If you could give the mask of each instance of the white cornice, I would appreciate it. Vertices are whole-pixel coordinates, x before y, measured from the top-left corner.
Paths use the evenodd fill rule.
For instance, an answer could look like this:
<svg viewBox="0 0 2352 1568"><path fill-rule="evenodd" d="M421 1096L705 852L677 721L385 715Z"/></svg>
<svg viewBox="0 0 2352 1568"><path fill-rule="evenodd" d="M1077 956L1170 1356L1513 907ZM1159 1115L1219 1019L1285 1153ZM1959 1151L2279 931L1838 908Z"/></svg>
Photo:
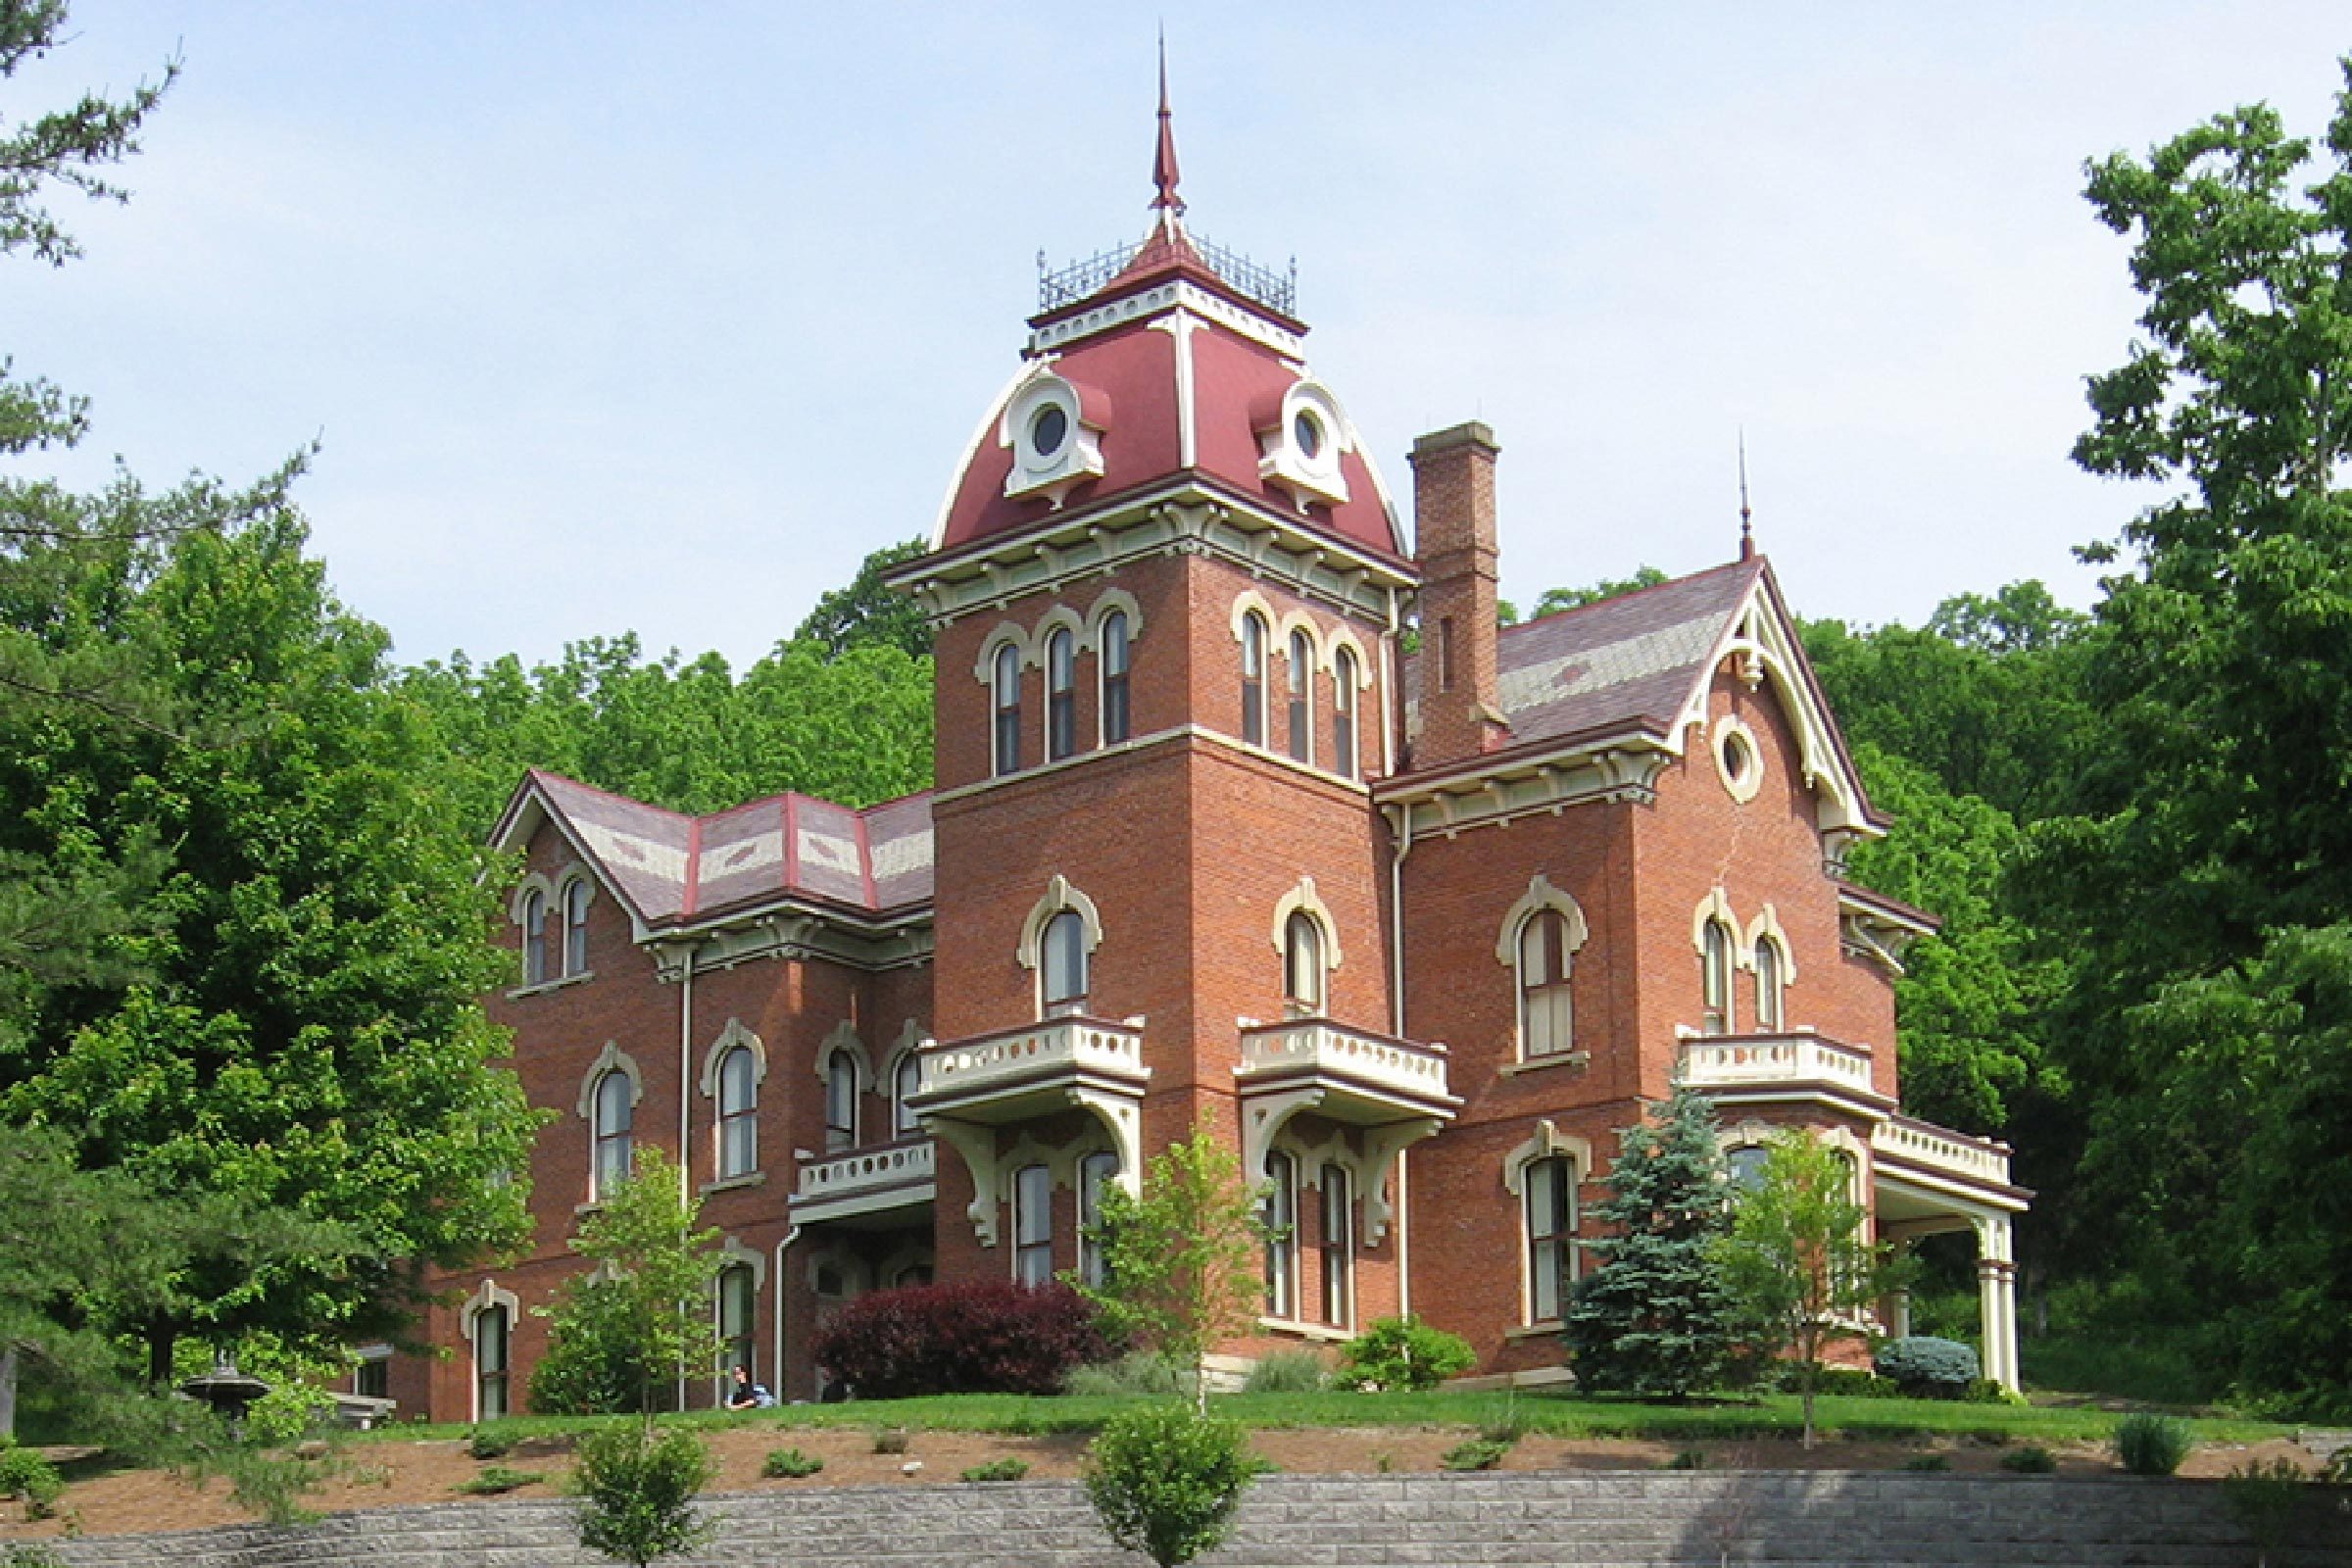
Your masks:
<svg viewBox="0 0 2352 1568"><path fill-rule="evenodd" d="M1061 348L1075 341L1176 310L1185 310L1294 359L1302 355L1302 334L1187 279L1177 278L1102 303L1041 326L1031 331L1026 352L1033 356Z"/></svg>
<svg viewBox="0 0 2352 1568"><path fill-rule="evenodd" d="M1407 838L1451 837L1470 828L1501 825L1525 816L1559 813L1568 807L1595 802L1629 801L1645 804L1655 798L1655 780L1672 760L1672 752L1654 736L1632 732L1600 739L1590 739L1537 756L1515 758L1489 770L1452 773L1437 778L1383 781L1376 795Z"/></svg>

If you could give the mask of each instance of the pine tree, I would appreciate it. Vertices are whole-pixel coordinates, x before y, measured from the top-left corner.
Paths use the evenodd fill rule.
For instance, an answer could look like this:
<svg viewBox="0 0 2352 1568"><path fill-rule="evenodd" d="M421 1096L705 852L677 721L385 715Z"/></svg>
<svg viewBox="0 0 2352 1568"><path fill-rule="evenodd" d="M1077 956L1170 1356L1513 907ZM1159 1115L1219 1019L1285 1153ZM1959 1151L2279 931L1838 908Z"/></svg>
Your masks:
<svg viewBox="0 0 2352 1568"><path fill-rule="evenodd" d="M1733 1306L1719 1274L1716 1250L1729 1226L1731 1203L1711 1102L1694 1092L1680 1087L1649 1121L1621 1131L1621 1149L1607 1181L1611 1196L1594 1210L1612 1234L1583 1245L1600 1265L1578 1282L1566 1316L1565 1333L1576 1376L1585 1389L1679 1398L1715 1385L1733 1348Z"/></svg>

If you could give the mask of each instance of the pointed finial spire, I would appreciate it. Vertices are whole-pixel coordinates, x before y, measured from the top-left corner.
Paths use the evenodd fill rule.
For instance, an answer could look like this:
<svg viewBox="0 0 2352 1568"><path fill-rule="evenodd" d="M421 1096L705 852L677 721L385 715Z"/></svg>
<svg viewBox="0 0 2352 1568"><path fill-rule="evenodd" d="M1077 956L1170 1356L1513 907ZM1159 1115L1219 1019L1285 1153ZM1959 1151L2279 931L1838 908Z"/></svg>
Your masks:
<svg viewBox="0 0 2352 1568"><path fill-rule="evenodd" d="M1179 217L1185 212L1185 204L1177 191L1179 173L1168 92L1164 25L1159 32L1158 55L1159 98L1157 112L1157 139L1154 158L1153 176L1156 193L1150 207Z"/></svg>
<svg viewBox="0 0 2352 1568"><path fill-rule="evenodd" d="M1746 561L1753 558L1754 549L1744 448L1744 430L1741 426L1739 432L1739 467L1740 533L1740 560Z"/></svg>

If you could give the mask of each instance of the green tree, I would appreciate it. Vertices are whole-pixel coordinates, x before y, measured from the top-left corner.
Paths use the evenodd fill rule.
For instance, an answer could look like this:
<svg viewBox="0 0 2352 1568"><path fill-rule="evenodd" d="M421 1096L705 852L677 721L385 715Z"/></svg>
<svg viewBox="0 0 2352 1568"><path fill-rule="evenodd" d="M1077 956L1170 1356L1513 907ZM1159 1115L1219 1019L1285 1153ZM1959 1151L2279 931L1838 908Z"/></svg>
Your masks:
<svg viewBox="0 0 2352 1568"><path fill-rule="evenodd" d="M1717 1384L1734 1346L1733 1304L1721 1277L1718 1251L1729 1227L1731 1204L1712 1103L1704 1097L1680 1086L1650 1120L1620 1130L1620 1151L1607 1178L1609 1196L1593 1210L1608 1232L1583 1245L1598 1265L1577 1281L1563 1326L1579 1387L1680 1399Z"/></svg>
<svg viewBox="0 0 2352 1568"><path fill-rule="evenodd" d="M685 1554L710 1541L714 1531L698 1516L694 1499L717 1471L705 1444L686 1430L658 1435L648 1423L616 1423L586 1434L579 1441L575 1479L580 1494L578 1529L583 1545L639 1568L666 1556Z"/></svg>
<svg viewBox="0 0 2352 1568"><path fill-rule="evenodd" d="M578 1387L619 1394L626 1401L604 1408L642 1411L648 1428L668 1388L691 1376L707 1375L716 1364L720 1346L707 1300L720 1262L717 1230L699 1227L700 1201L683 1196L678 1169L657 1146L638 1147L632 1171L586 1217L569 1246L594 1267L568 1277L557 1290L549 1362L581 1369L550 1387ZM542 1385L533 1379L534 1401Z"/></svg>
<svg viewBox="0 0 2352 1568"><path fill-rule="evenodd" d="M1233 1515L1255 1471L1241 1425L1178 1401L1155 1400L1108 1419L1091 1448L1083 1480L1090 1498L1112 1541L1126 1549L1144 1553L1161 1568L1187 1563L1221 1544L1230 1532Z"/></svg>
<svg viewBox="0 0 2352 1568"><path fill-rule="evenodd" d="M928 660L932 651L932 633L922 610L909 596L888 586L883 579L890 568L927 554L928 545L918 537L869 553L850 585L826 592L794 633L794 640L819 645L828 657L837 658L856 647L893 646L911 659Z"/></svg>
<svg viewBox="0 0 2352 1568"><path fill-rule="evenodd" d="M1854 1335L1858 1318L1902 1282L1905 1272L1888 1248L1864 1241L1867 1213L1855 1191L1857 1174L1848 1157L1803 1129L1786 1129L1770 1140L1759 1185L1740 1192L1729 1232L1716 1245L1722 1280L1735 1305L1738 1329L1753 1348L1766 1353L1795 1353L1803 1411L1803 1446L1812 1447L1815 1430L1815 1398L1823 1351L1834 1340Z"/></svg>
<svg viewBox="0 0 2352 1568"><path fill-rule="evenodd" d="M1263 1291L1261 1269L1267 1232L1257 1197L1242 1181L1238 1157L1205 1122L1149 1161L1139 1199L1112 1185L1103 1194L1101 1222L1088 1233L1102 1256L1103 1283L1095 1287L1073 1270L1062 1277L1101 1310L1102 1330L1112 1339L1133 1338L1193 1374L1197 1405L1205 1410L1204 1356L1217 1342L1241 1334L1254 1324Z"/></svg>

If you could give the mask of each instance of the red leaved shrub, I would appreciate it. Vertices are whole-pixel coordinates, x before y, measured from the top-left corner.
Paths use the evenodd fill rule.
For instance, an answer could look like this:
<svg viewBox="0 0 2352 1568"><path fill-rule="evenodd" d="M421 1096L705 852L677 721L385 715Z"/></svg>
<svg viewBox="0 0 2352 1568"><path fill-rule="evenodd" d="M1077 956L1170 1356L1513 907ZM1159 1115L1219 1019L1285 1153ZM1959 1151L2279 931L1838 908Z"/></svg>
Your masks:
<svg viewBox="0 0 2352 1568"><path fill-rule="evenodd" d="M866 1295L844 1306L818 1331L811 1349L817 1363L851 1385L858 1397L897 1397L936 1394L996 1392L1054 1394L1070 1367L1103 1358L1111 1349L1095 1323L1095 1310L1076 1292L1056 1282L1034 1290L1007 1280L905 1287Z"/></svg>

